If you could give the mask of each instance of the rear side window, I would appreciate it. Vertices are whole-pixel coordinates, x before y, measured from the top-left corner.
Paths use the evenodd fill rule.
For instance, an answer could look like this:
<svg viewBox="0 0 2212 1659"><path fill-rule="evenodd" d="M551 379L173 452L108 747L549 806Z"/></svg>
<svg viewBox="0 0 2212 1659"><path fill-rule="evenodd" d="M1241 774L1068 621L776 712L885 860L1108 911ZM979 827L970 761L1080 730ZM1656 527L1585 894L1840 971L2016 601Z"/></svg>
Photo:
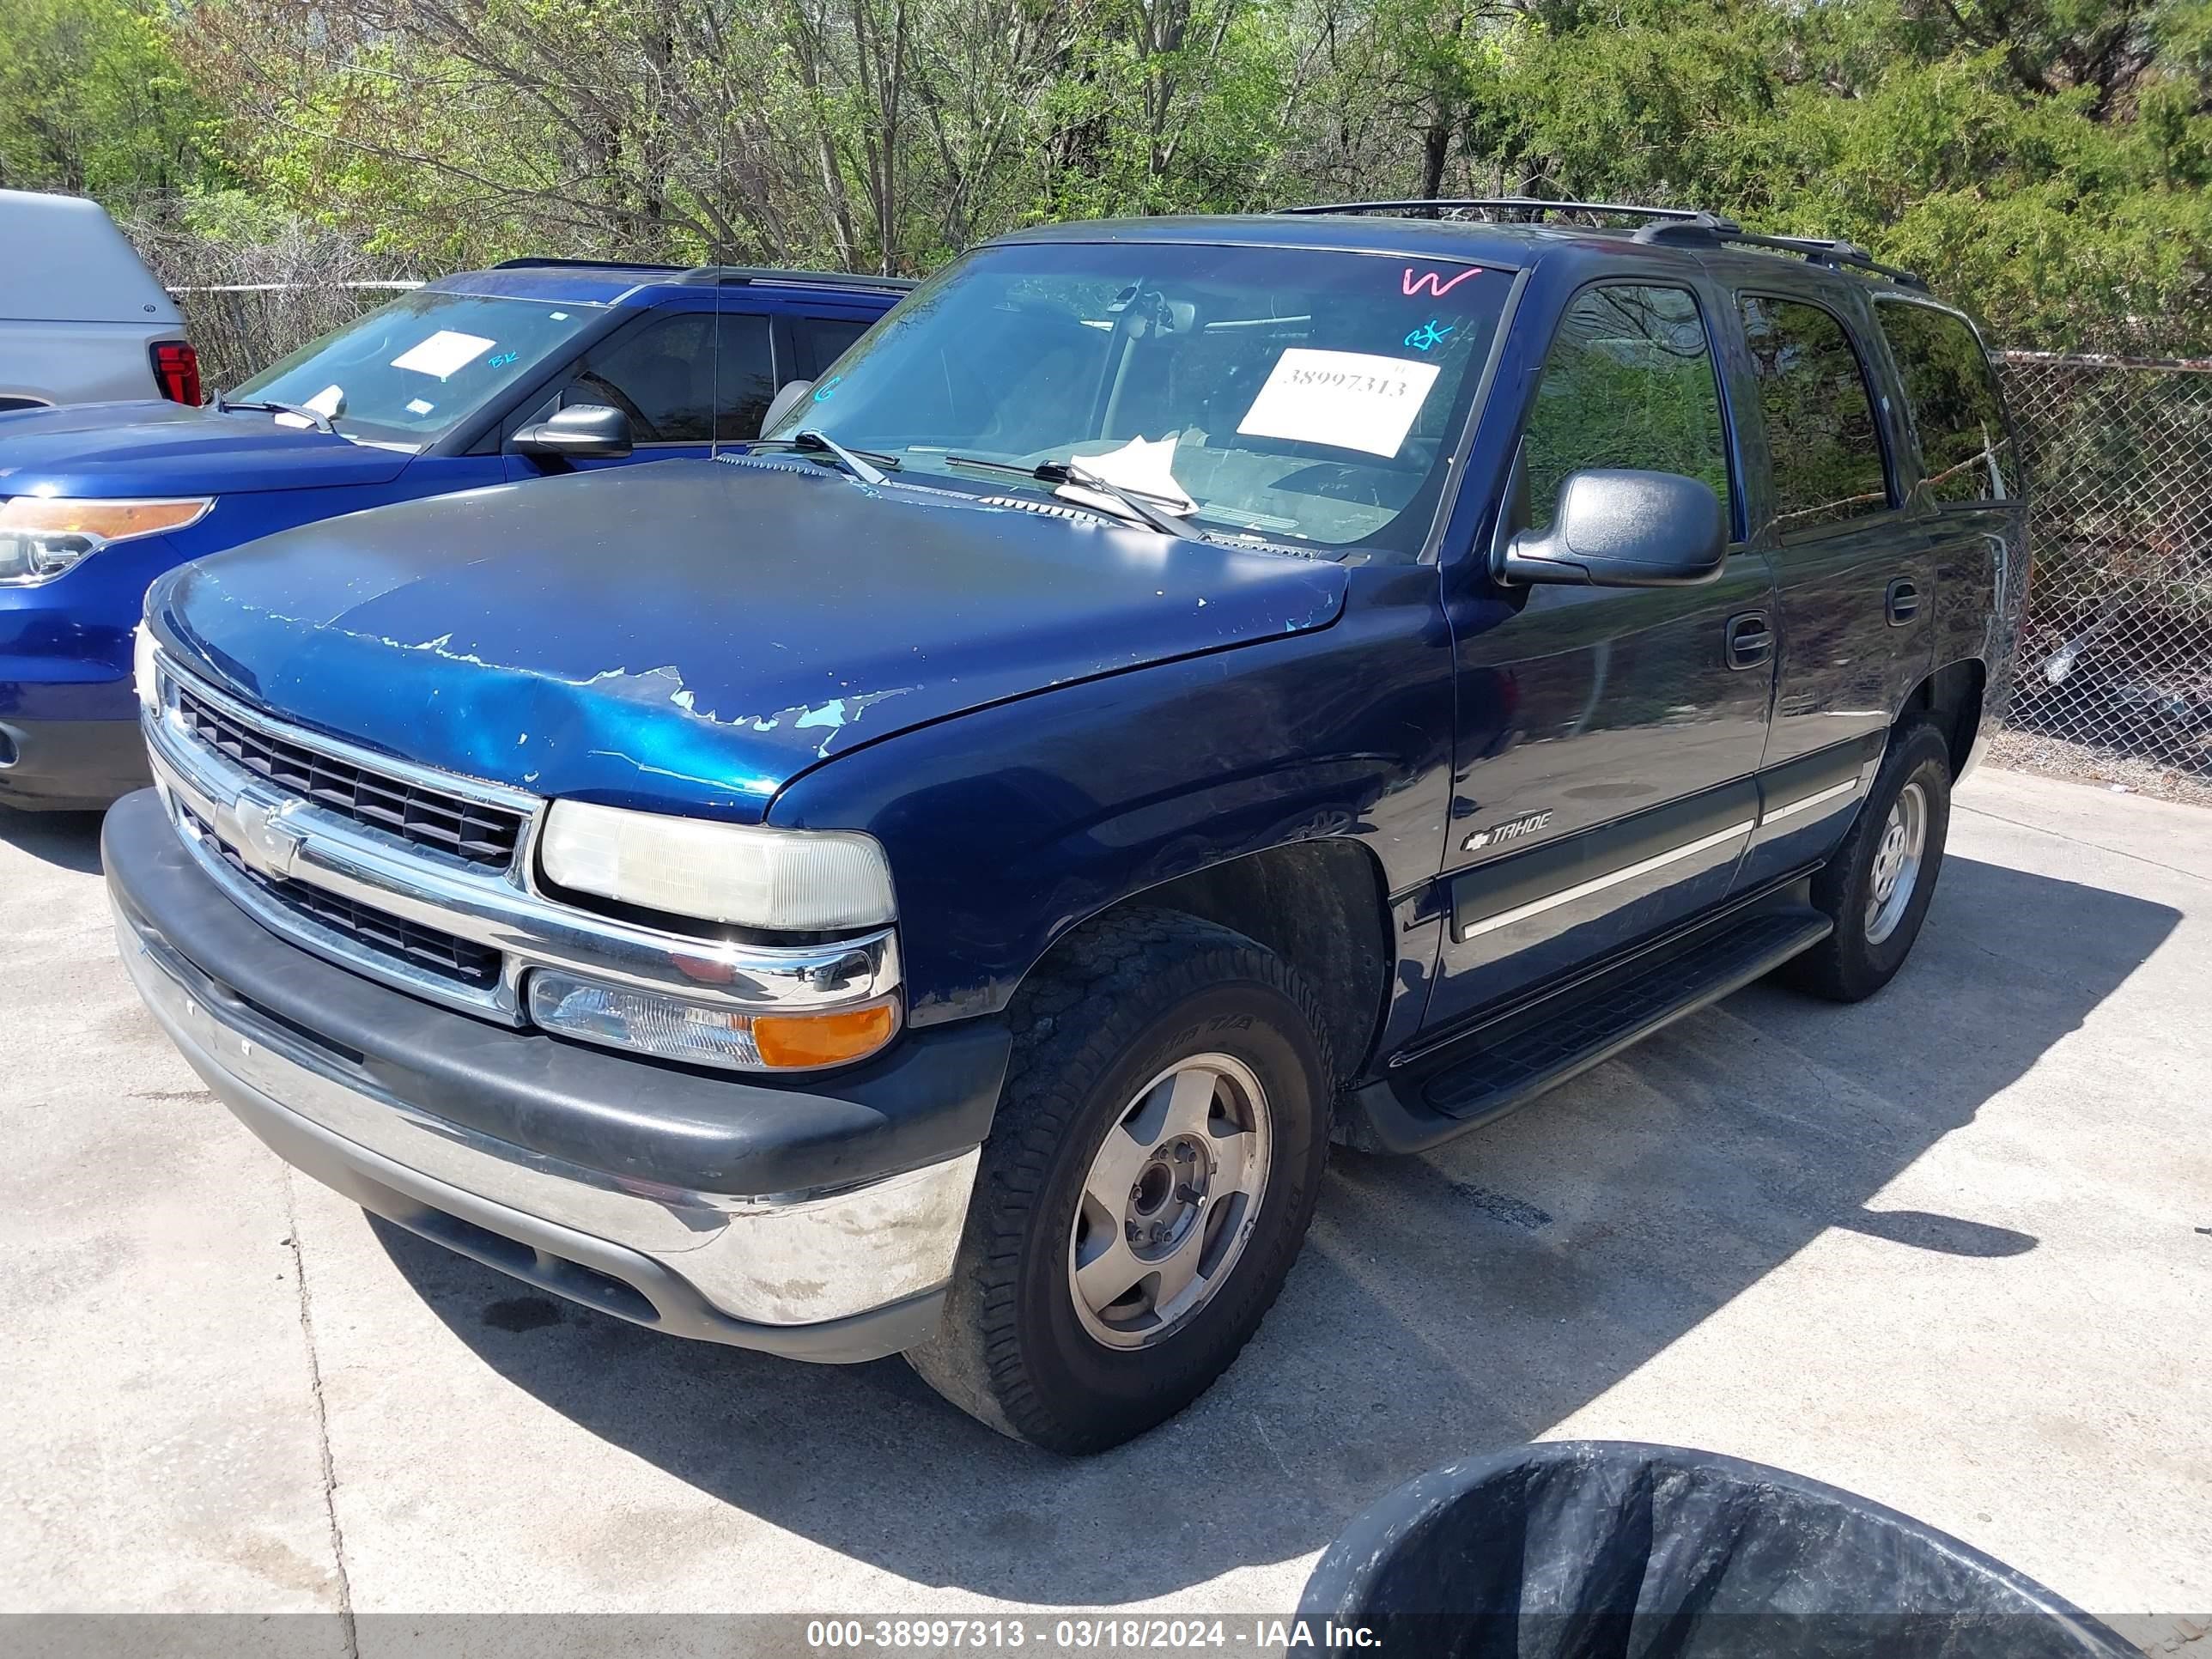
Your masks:
<svg viewBox="0 0 2212 1659"><path fill-rule="evenodd" d="M1554 518L1559 490L1568 475L1583 468L1626 468L1673 472L1698 479L1712 488L1727 512L1731 496L1722 408L1709 338L1692 295L1680 289L1638 285L1611 285L1586 289L1574 300L1554 335L1522 442L1528 524L1540 532Z"/></svg>
<svg viewBox="0 0 2212 1659"><path fill-rule="evenodd" d="M1891 301L1876 305L1875 313L1900 374L1924 469L1923 489L1931 500L1947 501L2007 499L2018 494L2015 457L2008 435L1993 370L1971 328L1956 315L1913 303Z"/></svg>
<svg viewBox="0 0 2212 1659"><path fill-rule="evenodd" d="M1891 502L1880 437L1861 362L1840 320L1819 305L1745 295L1740 297L1747 343L1755 370L1774 483L1778 527L1784 535L1832 525L1885 510Z"/></svg>
<svg viewBox="0 0 2212 1659"><path fill-rule="evenodd" d="M717 391L716 437L722 441L749 441L759 435L761 425L776 389L769 317L755 314L723 314L717 319L715 374Z"/></svg>
<svg viewBox="0 0 2212 1659"><path fill-rule="evenodd" d="M872 325L869 320L794 316L792 321L802 377L817 378Z"/></svg>

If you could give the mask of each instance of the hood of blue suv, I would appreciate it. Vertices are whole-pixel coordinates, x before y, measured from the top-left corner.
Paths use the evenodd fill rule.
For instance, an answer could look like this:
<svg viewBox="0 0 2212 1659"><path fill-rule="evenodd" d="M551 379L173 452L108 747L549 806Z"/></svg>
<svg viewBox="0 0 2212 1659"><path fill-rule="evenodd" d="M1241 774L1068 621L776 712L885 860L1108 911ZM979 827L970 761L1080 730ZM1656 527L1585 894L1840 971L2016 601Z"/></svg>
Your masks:
<svg viewBox="0 0 2212 1659"><path fill-rule="evenodd" d="M354 442L343 436L279 422L266 411L220 412L212 408L146 401L70 406L0 415L0 496L31 493L95 498L213 495L346 484L373 485L394 478L413 457L410 452Z"/></svg>
<svg viewBox="0 0 2212 1659"><path fill-rule="evenodd" d="M157 637L188 666L281 717L416 763L536 792L635 806L757 819L784 781L824 758L902 730L1073 681L1326 626L1340 613L1346 574L1337 564L1050 518L942 490L866 487L804 463L675 462L509 485L391 507L303 526L179 569L155 585L149 602Z"/></svg>

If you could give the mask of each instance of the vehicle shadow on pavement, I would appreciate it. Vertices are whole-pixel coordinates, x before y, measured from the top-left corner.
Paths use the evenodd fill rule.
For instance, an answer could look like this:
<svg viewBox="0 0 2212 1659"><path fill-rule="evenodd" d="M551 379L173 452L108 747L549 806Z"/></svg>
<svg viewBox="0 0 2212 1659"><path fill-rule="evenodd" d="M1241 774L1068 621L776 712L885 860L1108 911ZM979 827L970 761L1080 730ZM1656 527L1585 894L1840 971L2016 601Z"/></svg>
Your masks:
<svg viewBox="0 0 2212 1659"><path fill-rule="evenodd" d="M28 855L60 868L82 873L95 873L100 870L100 833L103 815L97 811L73 812L27 812L0 805L0 838Z"/></svg>
<svg viewBox="0 0 2212 1659"><path fill-rule="evenodd" d="M454 1334L498 1373L592 1432L757 1517L910 1580L1031 1602L1097 1607L1170 1594L1240 1567L1310 1553L1391 1485L1452 1458L1536 1437L1644 1364L1832 1227L1873 1235L1877 1248L1986 1258L1975 1270L2000 1274L2037 1239L1968 1218L1867 1206L1894 1178L2073 1030L2166 939L2179 913L2123 895L1954 857L1910 967L1876 1000L1846 1009L1761 984L1702 1012L1492 1127L1420 1159L1337 1156L1309 1246L1264 1327L1231 1372L1189 1412L1132 1444L1090 1461L1066 1461L1000 1438L939 1401L900 1361L823 1369L665 1338L549 1298L394 1227L376 1224L391 1259Z"/></svg>

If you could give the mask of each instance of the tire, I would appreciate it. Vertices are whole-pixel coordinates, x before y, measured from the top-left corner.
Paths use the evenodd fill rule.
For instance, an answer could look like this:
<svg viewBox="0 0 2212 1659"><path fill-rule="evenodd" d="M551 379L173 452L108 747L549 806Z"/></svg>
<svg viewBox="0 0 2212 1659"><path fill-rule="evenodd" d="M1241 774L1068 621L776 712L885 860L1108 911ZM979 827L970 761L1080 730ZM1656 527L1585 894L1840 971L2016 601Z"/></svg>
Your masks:
<svg viewBox="0 0 2212 1659"><path fill-rule="evenodd" d="M1285 962L1241 934L1174 912L1136 910L1107 918L1076 937L1015 999L1012 1062L981 1164L939 1330L907 1359L946 1399L1003 1434L1065 1454L1103 1451L1161 1422L1198 1397L1228 1368L1277 1296L1311 1220L1328 1150L1334 1074L1315 993ZM1141 1249L1170 1251L1149 1233L1174 1228L1173 1261L1214 1264L1165 1309L1143 1307L1167 1285L1172 1262L1105 1308L1091 1308L1076 1281L1079 1261L1110 1276L1144 1261L1122 1245L1142 1230ZM1165 1161L1143 1149L1162 1123L1188 1121L1191 1108L1164 1119L1164 1105L1187 1098L1206 1097L1204 1135L1176 1137ZM1134 1170L1122 1214L1109 1216L1086 1182L1117 1184ZM1212 1125L1234 1129L1241 1118L1254 1127L1213 1140ZM1255 1191L1233 1189L1231 1168Z"/></svg>
<svg viewBox="0 0 2212 1659"><path fill-rule="evenodd" d="M1832 859L1813 879L1811 901L1836 924L1827 940L1786 964L1782 976L1799 988L1836 1001L1856 1002L1880 992L1902 967L1919 933L1940 872L1948 830L1951 778L1948 744L1933 725L1917 720L1897 728L1857 820ZM1912 837L1908 822L1917 813L1919 848L1903 903L1875 905L1886 838L1900 827L1908 844Z"/></svg>

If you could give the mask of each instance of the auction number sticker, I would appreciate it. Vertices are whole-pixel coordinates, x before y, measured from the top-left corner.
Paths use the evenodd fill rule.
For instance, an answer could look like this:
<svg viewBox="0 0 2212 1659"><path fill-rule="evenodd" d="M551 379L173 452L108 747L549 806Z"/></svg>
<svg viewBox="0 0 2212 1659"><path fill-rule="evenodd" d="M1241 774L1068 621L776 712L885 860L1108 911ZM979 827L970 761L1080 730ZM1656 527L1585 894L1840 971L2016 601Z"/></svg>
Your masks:
<svg viewBox="0 0 2212 1659"><path fill-rule="evenodd" d="M1367 354L1302 348L1285 349L1237 429L1242 434L1324 444L1389 457L1396 456L1438 375L1438 365Z"/></svg>

